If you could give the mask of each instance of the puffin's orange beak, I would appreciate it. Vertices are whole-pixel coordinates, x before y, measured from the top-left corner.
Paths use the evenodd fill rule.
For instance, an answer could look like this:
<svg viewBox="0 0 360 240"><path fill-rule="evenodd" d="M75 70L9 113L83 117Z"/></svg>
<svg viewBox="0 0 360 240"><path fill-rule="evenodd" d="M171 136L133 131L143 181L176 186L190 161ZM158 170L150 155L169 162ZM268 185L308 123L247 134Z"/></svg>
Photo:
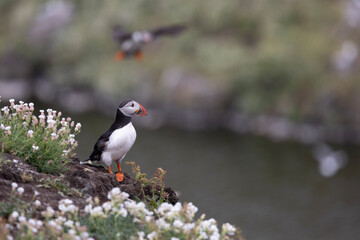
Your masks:
<svg viewBox="0 0 360 240"><path fill-rule="evenodd" d="M136 115L142 116L146 116L147 114L147 113L144 107L143 106L139 104L140 108L137 110Z"/></svg>

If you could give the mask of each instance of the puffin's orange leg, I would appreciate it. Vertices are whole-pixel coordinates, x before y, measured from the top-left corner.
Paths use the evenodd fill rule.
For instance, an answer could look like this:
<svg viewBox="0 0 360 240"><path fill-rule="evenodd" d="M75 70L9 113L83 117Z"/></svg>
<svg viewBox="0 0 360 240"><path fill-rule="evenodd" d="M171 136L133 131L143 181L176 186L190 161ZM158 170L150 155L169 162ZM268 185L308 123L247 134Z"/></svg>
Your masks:
<svg viewBox="0 0 360 240"><path fill-rule="evenodd" d="M111 170L110 166L106 167L108 168L109 173L113 174L113 172Z"/></svg>
<svg viewBox="0 0 360 240"><path fill-rule="evenodd" d="M142 51L141 53L140 51L135 54L135 58L138 62L139 61L143 60L143 56Z"/></svg>
<svg viewBox="0 0 360 240"><path fill-rule="evenodd" d="M125 53L121 51L120 51L116 53L115 57L116 61L120 61L124 59L125 55Z"/></svg>
<svg viewBox="0 0 360 240"><path fill-rule="evenodd" d="M124 180L124 176L122 172L121 171L121 164L119 163L117 163L118 171L119 171L116 175L118 182L122 182Z"/></svg>

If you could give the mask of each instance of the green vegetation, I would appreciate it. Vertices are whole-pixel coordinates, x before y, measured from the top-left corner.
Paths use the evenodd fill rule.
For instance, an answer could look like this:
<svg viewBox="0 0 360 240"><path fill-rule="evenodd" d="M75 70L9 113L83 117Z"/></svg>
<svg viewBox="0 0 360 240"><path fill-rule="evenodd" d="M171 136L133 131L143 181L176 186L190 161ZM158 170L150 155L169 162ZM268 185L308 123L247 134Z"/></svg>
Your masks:
<svg viewBox="0 0 360 240"><path fill-rule="evenodd" d="M360 28L351 27L346 21L347 1L310 0L296 1L229 0L225 1L207 0L196 0L185 3L181 1L142 0L128 1L94 1L84 3L80 1L63 1L69 10L64 7L56 12L65 19L58 26L44 17L56 7L45 7L46 1L38 0L29 2L5 0L0 4L0 15L7 20L2 23L0 34L0 59L8 60L16 65L0 65L0 75L25 79L34 69L39 70L55 83L85 85L98 89L103 95L128 96L145 92L153 104L161 104L165 99L181 107L207 109L233 109L254 115L265 114L281 115L299 121L309 120L326 124L359 125L358 110L351 107L354 102L360 101L359 86L359 58L344 68L338 68L334 62L341 59L341 50L349 46L356 53L360 39ZM174 23L186 23L189 29L177 38L162 39L146 48L144 62L129 61L117 62L112 59L119 46L111 38L111 26L117 23L131 30L152 28ZM214 104L209 104L208 96L194 89L198 83L206 92L209 87L220 95ZM179 72L183 80L177 89L169 89Z"/></svg>
<svg viewBox="0 0 360 240"><path fill-rule="evenodd" d="M218 228L215 219L210 219L206 220L204 214L196 220L195 215L198 209L191 203L180 204L179 202L174 205L167 203L163 203L153 210L149 210L144 202L138 202L128 199L129 195L118 188L114 188L108 194L108 201L100 205L99 200L90 198L87 200L88 204L84 207L82 216L79 213L79 208L69 199L63 199L59 201L58 208L58 212L48 206L41 214L46 219L42 221L32 218L31 219L30 208L18 208L4 215L8 219L8 223L4 226L0 226L6 235L16 239L74 239L76 238L85 240L102 239L147 239L151 240L162 239L212 239L243 239L240 232L235 227L228 223L223 224L221 229ZM39 201L37 206L42 206Z"/></svg>
<svg viewBox="0 0 360 240"><path fill-rule="evenodd" d="M21 101L17 105L12 98L9 106L5 106L1 109L0 116L0 125L1 153L9 153L18 156L36 167L39 172L50 173L59 173L65 170L65 166L72 154L72 152L78 144L74 136L80 132L81 124L76 124L69 118L60 118L62 113L48 108L46 116L44 110L40 110L40 114L38 117L34 115L34 103L25 103Z"/></svg>
<svg viewBox="0 0 360 240"><path fill-rule="evenodd" d="M135 162L124 162L127 164L131 166L135 179L141 183L142 193L143 197L145 198L144 202L148 203L148 208L152 210L156 208L163 203L166 198L164 190L165 186L165 177L166 171L161 168L158 168L153 178L149 179L147 178L146 174L141 172L140 170L140 166L138 164L137 166ZM152 192L152 197L149 197L149 196L145 194L145 188L150 188L151 194Z"/></svg>

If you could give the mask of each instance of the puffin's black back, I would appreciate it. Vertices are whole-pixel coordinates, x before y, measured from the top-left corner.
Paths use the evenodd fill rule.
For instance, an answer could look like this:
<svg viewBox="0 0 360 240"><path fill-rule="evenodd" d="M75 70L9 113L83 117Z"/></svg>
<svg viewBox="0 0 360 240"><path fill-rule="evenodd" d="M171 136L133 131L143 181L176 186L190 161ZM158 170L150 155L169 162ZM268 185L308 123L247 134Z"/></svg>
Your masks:
<svg viewBox="0 0 360 240"><path fill-rule="evenodd" d="M111 126L106 132L101 135L95 144L94 147L93 151L89 157L90 160L96 161L100 161L101 155L105 148L107 144L112 133L116 130L125 126L129 123L130 123L132 118L128 116L126 116L118 109L120 108L127 104L128 102L132 101L131 99L127 99L123 101L122 101L117 110L117 112L115 120Z"/></svg>

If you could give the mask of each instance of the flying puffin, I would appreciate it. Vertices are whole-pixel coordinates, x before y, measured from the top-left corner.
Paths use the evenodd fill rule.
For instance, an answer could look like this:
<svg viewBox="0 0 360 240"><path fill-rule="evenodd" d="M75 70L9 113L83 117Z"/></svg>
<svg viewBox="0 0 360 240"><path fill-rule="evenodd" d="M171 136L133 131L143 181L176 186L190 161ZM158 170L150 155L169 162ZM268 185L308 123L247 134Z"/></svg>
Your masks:
<svg viewBox="0 0 360 240"><path fill-rule="evenodd" d="M131 121L133 116L137 115L142 116L148 115L144 107L135 101L130 99L125 99L127 100L122 101L117 110L115 121L105 133L101 135L95 144L93 151L89 157L90 160L95 161L102 161L107 167L108 171L112 174L111 168L110 167L113 161L117 162L118 171L119 171L116 175L117 181L122 182L124 178L123 174L121 171L121 162L134 143L136 138L136 132L133 126Z"/></svg>
<svg viewBox="0 0 360 240"><path fill-rule="evenodd" d="M155 40L159 37L168 35L169 36L176 35L182 32L186 27L182 25L174 25L166 27L162 27L151 30L129 32L120 26L113 26L113 37L120 45L120 50L116 53L115 57L117 61L121 61L122 59L135 56L136 60L142 60L143 55L142 54L142 48L147 44Z"/></svg>

